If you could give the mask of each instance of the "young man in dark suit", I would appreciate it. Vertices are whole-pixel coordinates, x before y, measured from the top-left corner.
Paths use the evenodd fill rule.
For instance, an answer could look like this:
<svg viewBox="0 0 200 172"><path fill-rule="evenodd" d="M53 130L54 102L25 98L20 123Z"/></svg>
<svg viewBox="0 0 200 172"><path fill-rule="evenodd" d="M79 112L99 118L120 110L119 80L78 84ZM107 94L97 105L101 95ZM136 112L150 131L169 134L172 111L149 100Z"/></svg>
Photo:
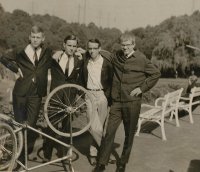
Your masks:
<svg viewBox="0 0 200 172"><path fill-rule="evenodd" d="M14 117L16 121L22 123L26 122L29 126L35 127L36 123L38 117L42 99L43 96L46 96L47 90L47 74L51 64L52 55L52 51L48 48L43 45L45 39L44 32L41 28L37 26L33 26L30 33L29 38L30 43L24 48L15 50L7 54L3 55L0 59L1 63L18 75L13 91L13 103ZM28 130L28 153L30 154L33 150L34 143L37 137L37 135L31 131Z"/></svg>
<svg viewBox="0 0 200 172"><path fill-rule="evenodd" d="M88 52L85 54L82 77L84 87L93 95L94 99L95 110L93 114L93 118L90 130L90 132L95 140L97 145L100 146L101 139L103 134L103 130L104 124L108 114L108 108L111 104L111 87L113 75L113 67L111 62L112 60L109 52L105 51L101 51L101 44L99 40L97 39L90 39L87 44ZM89 159L92 166L96 164L97 150L96 146L93 141L93 143L90 147L90 155Z"/></svg>
<svg viewBox="0 0 200 172"><path fill-rule="evenodd" d="M158 69L146 58L144 54L137 50L135 50L135 37L130 34L123 34L120 38L121 49L114 54L113 59L114 73L112 87L112 103L105 136L102 140L98 156L98 161L97 165L93 171L96 172L103 172L108 162L117 129L122 121L124 126L125 135L125 139L122 153L119 164L117 167L116 172L125 172L126 165L128 162L132 147L134 135L138 120L141 106L141 102L142 94L147 91L154 86L160 77L160 73Z"/></svg>
<svg viewBox="0 0 200 172"><path fill-rule="evenodd" d="M78 46L78 39L74 34L66 36L63 43L63 48L65 48L61 51L57 51L53 56L53 58L51 68L51 83L50 90L52 90L57 87L64 84L79 84L80 78L80 73L82 68L83 62L81 53L82 52L81 48L77 48ZM60 145L59 145L52 141L48 139L46 139L43 146L44 152L45 161L49 161L51 158L53 147L55 144L58 150L58 151L57 155L60 157L64 156L67 152L66 148ZM70 119L66 118L62 121L62 129L66 131L67 132L69 132L69 120ZM62 93L60 93L60 99L64 102L62 103L67 103L62 96ZM48 130L47 132L51 134L55 134L54 133ZM61 117L63 113L61 113L57 116ZM65 139L65 142L68 142L68 139ZM65 138L61 137L60 139L62 140ZM72 99L73 97L67 98ZM79 51L80 49L81 51L80 53Z"/></svg>
<svg viewBox="0 0 200 172"><path fill-rule="evenodd" d="M51 76L52 80L51 82L51 86L50 90L52 90L56 87L62 85L62 84L71 83L77 84L79 80L80 73L83 62L81 53L79 52L80 48L77 48L78 44L78 38L74 35L68 35L64 40L63 44L64 50L62 51L57 51L53 56L53 60L51 68Z"/></svg>

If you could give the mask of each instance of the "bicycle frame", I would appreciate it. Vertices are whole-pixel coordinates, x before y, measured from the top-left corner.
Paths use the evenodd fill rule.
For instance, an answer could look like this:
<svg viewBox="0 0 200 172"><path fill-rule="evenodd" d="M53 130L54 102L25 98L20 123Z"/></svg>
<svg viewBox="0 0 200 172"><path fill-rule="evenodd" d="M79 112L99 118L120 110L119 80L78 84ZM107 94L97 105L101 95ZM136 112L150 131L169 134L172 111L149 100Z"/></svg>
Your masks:
<svg viewBox="0 0 200 172"><path fill-rule="evenodd" d="M71 144L67 144L57 139L52 137L45 133L34 128L30 126L26 123L22 124L17 122L13 120L7 121L5 119L1 118L2 116L0 115L0 119L1 119L5 120L7 124L9 124L11 126L15 125L19 127L18 129L14 129L14 132L15 134L21 130L21 132L24 128L24 138L25 156L25 164L21 163L20 161L16 159L16 162L22 166L25 169L19 172L23 172L28 171L35 169L48 165L54 163L64 160L68 160L69 161L69 165L73 170L72 163L72 143L73 145L72 136L72 127L70 122L70 143ZM27 130L31 130L54 141L68 148L69 148L67 155L60 158L55 159L45 163L34 166L29 168L28 165L28 149L27 134ZM71 122L72 117L70 113L70 120Z"/></svg>

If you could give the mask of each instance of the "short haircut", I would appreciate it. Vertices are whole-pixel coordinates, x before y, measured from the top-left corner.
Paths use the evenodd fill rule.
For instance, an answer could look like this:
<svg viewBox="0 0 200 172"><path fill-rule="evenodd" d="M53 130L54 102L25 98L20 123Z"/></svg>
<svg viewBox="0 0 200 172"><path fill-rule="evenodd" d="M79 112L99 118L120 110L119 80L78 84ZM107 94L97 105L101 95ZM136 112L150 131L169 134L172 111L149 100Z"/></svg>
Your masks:
<svg viewBox="0 0 200 172"><path fill-rule="evenodd" d="M44 31L41 27L34 25L33 27L32 25L31 32L32 33L44 33Z"/></svg>
<svg viewBox="0 0 200 172"><path fill-rule="evenodd" d="M100 46L101 48L101 41L100 43L99 39L95 38L94 39L90 39L88 42L89 44L89 42L93 43L97 43L99 48Z"/></svg>
<svg viewBox="0 0 200 172"><path fill-rule="evenodd" d="M135 35L127 33L123 34L122 34L119 39L120 43L122 42L131 40L133 45L134 43L135 45Z"/></svg>
<svg viewBox="0 0 200 172"><path fill-rule="evenodd" d="M64 43L65 43L69 40L73 40L77 41L77 45L79 43L78 38L76 35L72 34L67 36L64 38Z"/></svg>

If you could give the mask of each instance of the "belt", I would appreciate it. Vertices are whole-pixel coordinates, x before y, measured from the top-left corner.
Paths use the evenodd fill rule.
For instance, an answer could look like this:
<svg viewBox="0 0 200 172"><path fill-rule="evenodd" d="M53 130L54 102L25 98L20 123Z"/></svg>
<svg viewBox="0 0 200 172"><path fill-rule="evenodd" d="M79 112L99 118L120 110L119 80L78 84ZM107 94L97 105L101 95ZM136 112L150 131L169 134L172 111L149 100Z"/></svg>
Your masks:
<svg viewBox="0 0 200 172"><path fill-rule="evenodd" d="M87 90L92 91L103 91L103 89L91 89L87 88Z"/></svg>

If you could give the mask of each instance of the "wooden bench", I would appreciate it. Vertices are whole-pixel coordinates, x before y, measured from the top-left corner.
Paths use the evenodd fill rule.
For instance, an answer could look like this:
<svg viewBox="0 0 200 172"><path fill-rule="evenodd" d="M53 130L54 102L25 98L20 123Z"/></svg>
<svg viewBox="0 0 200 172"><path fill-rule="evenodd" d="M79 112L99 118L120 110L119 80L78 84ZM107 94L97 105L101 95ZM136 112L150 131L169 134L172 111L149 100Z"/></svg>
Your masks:
<svg viewBox="0 0 200 172"><path fill-rule="evenodd" d="M180 97L180 102L178 106L178 108L184 110L188 112L189 114L190 123L192 123L193 125L194 122L192 114L192 107L195 105L200 104L200 87L195 87L191 89L191 94L190 92L189 97Z"/></svg>
<svg viewBox="0 0 200 172"><path fill-rule="evenodd" d="M138 121L138 126L136 134L138 137L141 129L141 126L144 121L150 121L158 123L161 127L162 138L163 140L167 140L166 137L164 125L165 117L170 115L172 112L175 117L176 121L176 125L177 127L179 126L178 113L178 108L179 102L183 88L182 87L181 89L168 93L163 97L157 98L155 102L155 105L153 106L146 104L142 104L141 112Z"/></svg>

